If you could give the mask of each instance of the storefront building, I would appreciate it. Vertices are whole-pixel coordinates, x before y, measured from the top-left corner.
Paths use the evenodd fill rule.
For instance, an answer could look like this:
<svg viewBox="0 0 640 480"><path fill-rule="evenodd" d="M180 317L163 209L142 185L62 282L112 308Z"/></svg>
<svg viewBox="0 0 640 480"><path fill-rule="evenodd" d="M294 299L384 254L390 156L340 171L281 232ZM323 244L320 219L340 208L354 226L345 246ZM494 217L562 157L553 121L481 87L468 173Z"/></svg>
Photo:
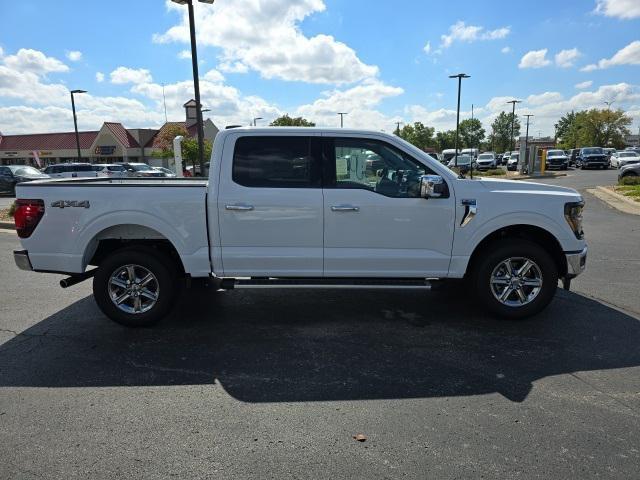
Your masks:
<svg viewBox="0 0 640 480"><path fill-rule="evenodd" d="M17 135L0 135L0 165L25 164L41 168L51 164L80 161L94 163L142 162L155 166L166 166L167 160L159 157L161 150L157 139L165 129L174 126L183 126L190 136L198 136L195 121L189 114L185 122L168 122L159 129L126 129L121 123L105 122L99 131L87 131L79 132L80 160L78 159L76 137L74 132ZM212 143L219 129L207 118L204 122L204 137ZM190 113L190 107L196 103L191 101L185 104L186 113Z"/></svg>

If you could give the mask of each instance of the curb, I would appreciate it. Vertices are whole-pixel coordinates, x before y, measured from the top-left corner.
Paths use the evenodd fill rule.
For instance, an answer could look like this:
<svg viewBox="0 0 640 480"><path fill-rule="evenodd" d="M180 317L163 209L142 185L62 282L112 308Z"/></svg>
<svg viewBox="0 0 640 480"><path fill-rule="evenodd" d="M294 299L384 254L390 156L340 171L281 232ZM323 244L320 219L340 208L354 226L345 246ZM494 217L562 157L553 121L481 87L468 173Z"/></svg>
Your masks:
<svg viewBox="0 0 640 480"><path fill-rule="evenodd" d="M640 203L636 202L605 187L598 186L594 189L588 189L587 191L606 203L613 208L628 214L640 215Z"/></svg>
<svg viewBox="0 0 640 480"><path fill-rule="evenodd" d="M15 226L14 222L12 222L0 221L0 229L12 229L12 231L15 227Z"/></svg>
<svg viewBox="0 0 640 480"><path fill-rule="evenodd" d="M564 177L568 175L565 173L558 173L560 174L546 175L531 175L512 177L507 177L507 179L514 180L531 180L544 179L551 178Z"/></svg>

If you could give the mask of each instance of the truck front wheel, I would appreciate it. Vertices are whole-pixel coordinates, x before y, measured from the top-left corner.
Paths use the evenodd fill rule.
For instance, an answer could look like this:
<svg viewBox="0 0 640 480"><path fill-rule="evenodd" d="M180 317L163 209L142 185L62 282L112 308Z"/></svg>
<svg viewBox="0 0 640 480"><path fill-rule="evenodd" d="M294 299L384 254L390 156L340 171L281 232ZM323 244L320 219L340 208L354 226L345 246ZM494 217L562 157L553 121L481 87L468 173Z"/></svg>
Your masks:
<svg viewBox="0 0 640 480"><path fill-rule="evenodd" d="M472 274L472 280L478 299L492 312L502 317L513 319L519 319L535 315L548 305L556 292L558 279L557 267L551 256L536 243L519 239L505 239L494 245L494 248L488 249L488 254L477 262Z"/></svg>
<svg viewBox="0 0 640 480"><path fill-rule="evenodd" d="M105 259L100 265L93 280L93 290L95 299L99 307L104 314L117 323L130 327L146 327L154 325L170 312L176 289L174 279L171 268L156 254L145 249L135 248L127 248L115 252Z"/></svg>

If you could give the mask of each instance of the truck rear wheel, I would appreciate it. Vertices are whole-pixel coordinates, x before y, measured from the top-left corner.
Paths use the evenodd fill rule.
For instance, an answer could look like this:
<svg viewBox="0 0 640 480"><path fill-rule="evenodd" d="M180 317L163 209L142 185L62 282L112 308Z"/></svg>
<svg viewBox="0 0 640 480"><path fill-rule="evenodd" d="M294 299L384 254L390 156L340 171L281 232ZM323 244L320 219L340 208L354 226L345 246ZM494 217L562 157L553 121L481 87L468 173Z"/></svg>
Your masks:
<svg viewBox="0 0 640 480"><path fill-rule="evenodd" d="M105 259L100 265L93 280L93 290L95 299L100 309L107 317L120 324L130 327L146 327L154 325L167 315L171 308L176 290L175 277L170 266L166 265L159 256L145 249L135 248L127 248L115 252Z"/></svg>
<svg viewBox="0 0 640 480"><path fill-rule="evenodd" d="M518 239L507 239L494 244L494 248L488 249L489 253L476 264L471 278L477 297L491 312L508 319L521 319L537 314L549 304L557 290L558 275L557 268L551 256L536 243Z"/></svg>

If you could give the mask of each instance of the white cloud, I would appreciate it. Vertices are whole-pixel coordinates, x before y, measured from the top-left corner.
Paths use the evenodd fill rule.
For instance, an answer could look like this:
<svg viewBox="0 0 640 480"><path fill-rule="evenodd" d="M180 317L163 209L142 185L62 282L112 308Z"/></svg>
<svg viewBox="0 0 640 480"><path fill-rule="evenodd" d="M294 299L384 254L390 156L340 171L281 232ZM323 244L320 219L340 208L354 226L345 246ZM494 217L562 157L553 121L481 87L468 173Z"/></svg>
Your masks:
<svg viewBox="0 0 640 480"><path fill-rule="evenodd" d="M224 77L219 71L215 69L211 69L206 73L205 74L203 78L214 83L220 83L224 81Z"/></svg>
<svg viewBox="0 0 640 480"><path fill-rule="evenodd" d="M4 55L4 51L2 47L0 47L0 58Z"/></svg>
<svg viewBox="0 0 640 480"><path fill-rule="evenodd" d="M217 2L209 6L194 2L199 44L203 46L215 46L222 49L220 70L229 71L226 66L238 66L234 70L238 72L245 68L257 71L265 78L277 78L292 81L301 81L313 83L350 83L377 76L378 68L361 61L353 49L329 35L320 34L310 37L304 36L299 25L306 17L325 10L324 0L277 0L266 2L255 0L237 0L233 2ZM179 23L161 34L154 35L154 41L161 43L172 42L189 43L189 37L187 9L166 0L167 8L182 15Z"/></svg>
<svg viewBox="0 0 640 480"><path fill-rule="evenodd" d="M640 18L640 2L637 0L597 0L596 12L607 16L620 18L623 19L627 19Z"/></svg>
<svg viewBox="0 0 640 480"><path fill-rule="evenodd" d="M614 66L627 65L640 65L640 39L632 42L620 50L610 59L602 59L596 64L591 64L582 68L581 71L588 72L600 69L606 69Z"/></svg>
<svg viewBox="0 0 640 480"><path fill-rule="evenodd" d="M378 80L371 80L346 90L335 90L323 92L323 97L310 104L302 105L295 110L295 116L300 115L313 121L320 126L335 126L339 124L337 112L349 112L344 123L350 127L389 131L393 129L393 123L398 120L394 117L389 117L374 109L385 99L403 94L403 88L389 86Z"/></svg>
<svg viewBox="0 0 640 480"><path fill-rule="evenodd" d="M59 60L53 57L48 57L41 52L36 50L22 48L14 55L7 56L3 58L3 63L8 67L18 72L31 73L38 75L43 75L48 73L61 72L67 72L70 68Z"/></svg>
<svg viewBox="0 0 640 480"><path fill-rule="evenodd" d="M423 48L423 50L426 54L430 54L431 52L431 43L432 42L428 41L427 42Z"/></svg>
<svg viewBox="0 0 640 480"><path fill-rule="evenodd" d="M526 53L521 59L519 64L519 68L523 69L530 68L540 68L548 66L552 63L545 57L549 49L542 49L540 50L533 50Z"/></svg>
<svg viewBox="0 0 640 480"><path fill-rule="evenodd" d="M115 84L122 84L131 83L135 84L144 83L152 82L152 77L148 69L134 69L121 66L110 73L111 82Z"/></svg>
<svg viewBox="0 0 640 480"><path fill-rule="evenodd" d="M105 77L104 73L100 72L96 72L96 75L95 75L97 83L101 83L104 81Z"/></svg>
<svg viewBox="0 0 640 480"><path fill-rule="evenodd" d="M249 67L240 61L232 62L226 61L228 62L223 62L218 66L219 70L223 71L227 73L245 73L249 71Z"/></svg>
<svg viewBox="0 0 640 480"><path fill-rule="evenodd" d="M80 61L82 58L82 52L78 51L67 51L66 56L70 61L75 62Z"/></svg>
<svg viewBox="0 0 640 480"><path fill-rule="evenodd" d="M506 46L501 49L501 53L506 54L510 53L512 51L511 47L507 46Z"/></svg>
<svg viewBox="0 0 640 480"><path fill-rule="evenodd" d="M535 106L548 104L550 103L562 101L564 97L560 93L556 92L543 92L545 93L530 95L527 99L527 104Z"/></svg>
<svg viewBox="0 0 640 480"><path fill-rule="evenodd" d="M594 81L588 80L587 81L581 82L575 85L575 88L578 89L586 89L591 87Z"/></svg>
<svg viewBox="0 0 640 480"><path fill-rule="evenodd" d="M184 49L185 50L181 50L178 54L178 58L181 59L188 60L186 59L191 60L192 57L191 52L190 50Z"/></svg>
<svg viewBox="0 0 640 480"><path fill-rule="evenodd" d="M464 21L459 21L449 27L449 33L441 35L441 48L448 48L456 41L469 43L480 40L492 40L505 38L510 32L510 27L503 27L493 30L485 30L483 26L466 25Z"/></svg>
<svg viewBox="0 0 640 480"><path fill-rule="evenodd" d="M582 56L582 53L576 48L571 49L567 49L561 51L555 55L555 63L558 67L565 68L569 68L574 66L576 60Z"/></svg>

